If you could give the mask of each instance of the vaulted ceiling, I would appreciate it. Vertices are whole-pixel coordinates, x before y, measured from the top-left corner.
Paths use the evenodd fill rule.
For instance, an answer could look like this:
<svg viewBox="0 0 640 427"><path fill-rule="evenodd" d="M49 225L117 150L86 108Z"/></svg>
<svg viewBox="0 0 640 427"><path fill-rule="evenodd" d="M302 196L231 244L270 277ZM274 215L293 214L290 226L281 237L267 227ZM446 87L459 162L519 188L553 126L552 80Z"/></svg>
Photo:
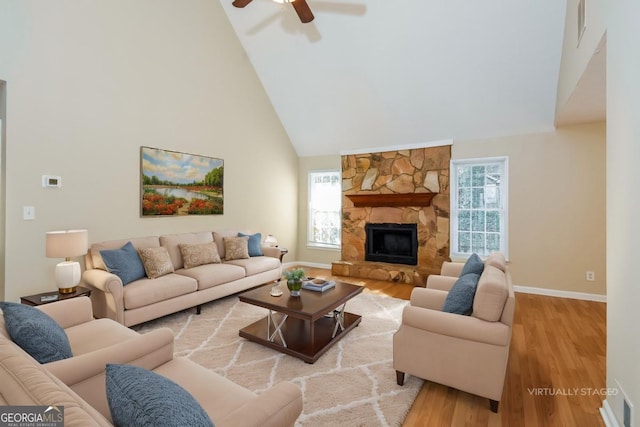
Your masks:
<svg viewBox="0 0 640 427"><path fill-rule="evenodd" d="M420 143L446 139L476 139L549 130L553 128L565 16L566 2L554 0L519 1L493 0L474 2L466 0L410 0L406 1L374 0L307 0L316 18L310 23L302 25L290 4L279 4L271 0L254 0L243 9L233 7L230 0L220 1L299 156L337 154L341 151Z"/></svg>

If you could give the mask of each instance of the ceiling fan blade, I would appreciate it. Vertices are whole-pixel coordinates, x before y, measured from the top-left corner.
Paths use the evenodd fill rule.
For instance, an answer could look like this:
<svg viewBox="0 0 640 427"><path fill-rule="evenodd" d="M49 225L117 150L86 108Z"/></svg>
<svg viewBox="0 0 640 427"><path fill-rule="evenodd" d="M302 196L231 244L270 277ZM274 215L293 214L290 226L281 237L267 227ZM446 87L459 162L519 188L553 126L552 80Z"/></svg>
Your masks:
<svg viewBox="0 0 640 427"><path fill-rule="evenodd" d="M291 2L302 23L306 23L311 22L314 18L314 16L306 1L307 0L295 0Z"/></svg>
<svg viewBox="0 0 640 427"><path fill-rule="evenodd" d="M252 0L234 0L232 3L232 5L239 8L243 8L249 4Z"/></svg>

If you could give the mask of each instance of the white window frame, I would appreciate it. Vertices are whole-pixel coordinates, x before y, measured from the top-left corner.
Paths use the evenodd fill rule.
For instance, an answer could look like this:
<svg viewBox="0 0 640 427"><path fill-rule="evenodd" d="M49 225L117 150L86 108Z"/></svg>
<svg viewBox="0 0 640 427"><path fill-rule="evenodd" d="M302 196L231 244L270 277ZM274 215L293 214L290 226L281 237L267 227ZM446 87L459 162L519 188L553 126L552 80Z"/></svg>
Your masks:
<svg viewBox="0 0 640 427"><path fill-rule="evenodd" d="M498 211L501 219L500 236L500 251L508 260L508 184L509 180L508 171L508 157L503 157L474 158L470 159L452 159L450 163L450 198L451 202L450 211L450 258L460 260L467 259L473 252L473 248L468 252L458 252L459 235L458 232L459 210L458 205L459 199L458 176L458 171L460 167L465 167L495 165L500 165L502 181L500 184L500 208L496 209L491 209L483 208L484 211ZM489 253L478 253L482 258L486 257Z"/></svg>
<svg viewBox="0 0 640 427"><path fill-rule="evenodd" d="M341 250L341 237L342 215L341 202L342 204L342 192L340 191L337 202L338 226L338 244L333 244L326 242L315 241L313 238L313 216L314 210L312 204L313 202L312 197L313 177L316 175L333 174L337 174L339 184L341 189L341 170L337 169L325 169L321 170L312 170L308 172L308 202L307 229L307 246L311 248L321 248L333 250Z"/></svg>

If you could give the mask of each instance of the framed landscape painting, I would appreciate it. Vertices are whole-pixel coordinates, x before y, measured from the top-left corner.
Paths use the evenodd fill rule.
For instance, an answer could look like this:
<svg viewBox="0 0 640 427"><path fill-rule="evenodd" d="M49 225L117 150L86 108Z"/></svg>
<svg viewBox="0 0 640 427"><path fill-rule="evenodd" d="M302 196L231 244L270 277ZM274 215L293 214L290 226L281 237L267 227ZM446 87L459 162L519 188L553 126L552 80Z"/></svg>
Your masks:
<svg viewBox="0 0 640 427"><path fill-rule="evenodd" d="M160 216L205 215L223 214L223 205L224 161L221 159L143 146L141 150L141 217Z"/></svg>

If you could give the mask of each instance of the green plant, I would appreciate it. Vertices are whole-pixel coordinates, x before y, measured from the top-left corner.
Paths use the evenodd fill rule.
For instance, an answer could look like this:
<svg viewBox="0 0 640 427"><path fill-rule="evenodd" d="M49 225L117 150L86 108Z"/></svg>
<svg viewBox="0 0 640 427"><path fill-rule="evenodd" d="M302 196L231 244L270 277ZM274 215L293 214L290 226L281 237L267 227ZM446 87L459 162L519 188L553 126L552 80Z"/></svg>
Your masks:
<svg viewBox="0 0 640 427"><path fill-rule="evenodd" d="M299 268L294 268L296 269L286 270L283 273L283 277L288 281L299 281L306 277L306 274L303 269Z"/></svg>

